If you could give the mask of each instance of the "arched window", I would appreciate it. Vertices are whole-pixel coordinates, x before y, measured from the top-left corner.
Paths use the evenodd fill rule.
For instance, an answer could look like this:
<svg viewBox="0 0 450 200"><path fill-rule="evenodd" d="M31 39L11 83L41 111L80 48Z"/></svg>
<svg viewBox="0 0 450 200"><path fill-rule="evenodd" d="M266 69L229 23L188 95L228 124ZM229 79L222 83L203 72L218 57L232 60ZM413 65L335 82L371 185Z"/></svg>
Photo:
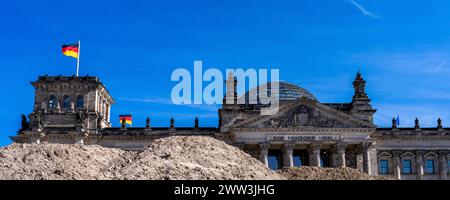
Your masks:
<svg viewBox="0 0 450 200"><path fill-rule="evenodd" d="M71 101L69 96L65 95L63 98L63 108L67 108L66 109L70 108Z"/></svg>
<svg viewBox="0 0 450 200"><path fill-rule="evenodd" d="M48 106L48 107L52 109L56 108L57 102L56 97L52 95L52 96L49 97Z"/></svg>
<svg viewBox="0 0 450 200"><path fill-rule="evenodd" d="M77 97L76 106L78 108L83 108L84 105L84 101L83 96L79 96Z"/></svg>

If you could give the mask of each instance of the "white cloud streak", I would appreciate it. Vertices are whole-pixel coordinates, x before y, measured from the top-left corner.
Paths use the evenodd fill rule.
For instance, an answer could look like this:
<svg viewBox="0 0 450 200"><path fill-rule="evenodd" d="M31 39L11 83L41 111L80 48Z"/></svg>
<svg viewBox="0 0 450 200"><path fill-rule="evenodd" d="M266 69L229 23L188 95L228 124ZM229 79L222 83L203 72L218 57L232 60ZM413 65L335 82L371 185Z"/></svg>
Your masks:
<svg viewBox="0 0 450 200"><path fill-rule="evenodd" d="M364 7L353 0L349 0L349 2L353 4L363 15L368 16L374 18L379 18L379 16L372 13L365 9Z"/></svg>
<svg viewBox="0 0 450 200"><path fill-rule="evenodd" d="M433 72L433 74L441 70L441 69L446 67L447 63L447 62L445 59Z"/></svg>

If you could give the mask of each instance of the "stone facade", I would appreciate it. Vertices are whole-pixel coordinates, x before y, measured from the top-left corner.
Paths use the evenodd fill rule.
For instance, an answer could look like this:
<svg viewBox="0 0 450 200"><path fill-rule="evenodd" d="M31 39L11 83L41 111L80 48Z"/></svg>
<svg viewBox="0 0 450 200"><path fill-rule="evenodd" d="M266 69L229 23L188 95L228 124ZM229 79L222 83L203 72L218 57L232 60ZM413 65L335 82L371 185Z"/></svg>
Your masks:
<svg viewBox="0 0 450 200"><path fill-rule="evenodd" d="M238 104L236 100L254 95L251 90L239 98L236 92L237 81L231 74L227 81L227 90L222 108L218 110L219 118L219 127L198 127L198 119L195 119L195 127L177 127L173 118L168 127L152 127L148 118L145 127L110 127L110 108L115 101L97 77L80 77L42 76L32 83L35 89L34 109L28 116L29 122L25 116L22 117L22 126L17 135L11 137L14 142L23 143L66 143L97 144L102 146L132 150L142 150L155 139L175 135L206 135L222 140L243 150L273 168L300 166L343 167L352 167L373 175L380 175L398 179L417 179L421 180L434 179L448 180L450 153L450 128L444 128L439 118L436 128L421 128L417 119L413 128L398 128L394 118L392 128L378 128L373 123L373 116L376 111L370 104L370 99L365 91L366 82L358 71L353 83L354 95L350 103L321 103L307 90L289 83L279 82L280 107L277 114L268 116L260 115L261 104Z"/></svg>

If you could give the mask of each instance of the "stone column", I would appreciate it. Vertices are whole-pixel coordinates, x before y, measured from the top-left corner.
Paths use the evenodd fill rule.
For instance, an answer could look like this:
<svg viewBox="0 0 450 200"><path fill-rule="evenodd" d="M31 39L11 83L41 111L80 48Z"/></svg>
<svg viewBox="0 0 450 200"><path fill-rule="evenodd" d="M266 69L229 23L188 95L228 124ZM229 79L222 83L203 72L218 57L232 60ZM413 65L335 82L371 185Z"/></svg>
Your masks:
<svg viewBox="0 0 450 200"><path fill-rule="evenodd" d="M107 122L110 122L111 109L111 105L108 105L107 108L107 117L106 115L107 119Z"/></svg>
<svg viewBox="0 0 450 200"><path fill-rule="evenodd" d="M446 151L439 151L439 163L440 179L443 180L447 180L448 173L448 169L447 156L448 152Z"/></svg>
<svg viewBox="0 0 450 200"><path fill-rule="evenodd" d="M320 158L321 144L319 143L312 143L309 150L309 160L310 166L313 166L320 167Z"/></svg>
<svg viewBox="0 0 450 200"><path fill-rule="evenodd" d="M345 151L347 144L343 143L339 143L337 144L338 160L338 167L346 167L346 158Z"/></svg>
<svg viewBox="0 0 450 200"><path fill-rule="evenodd" d="M294 166L293 161L293 152L294 144L285 144L283 150L283 167L286 168L292 167Z"/></svg>
<svg viewBox="0 0 450 200"><path fill-rule="evenodd" d="M337 145L334 145L331 149L331 167L337 168L338 166L339 168L339 161L338 150Z"/></svg>
<svg viewBox="0 0 450 200"><path fill-rule="evenodd" d="M356 166L358 170L362 172L364 171L363 166L363 157L362 148L357 152L356 157Z"/></svg>
<svg viewBox="0 0 450 200"><path fill-rule="evenodd" d="M71 101L70 104L70 111L74 113L75 113L75 105L73 101Z"/></svg>
<svg viewBox="0 0 450 200"><path fill-rule="evenodd" d="M56 106L56 110L59 114L61 111L61 107L59 101L57 101Z"/></svg>
<svg viewBox="0 0 450 200"><path fill-rule="evenodd" d="M423 158L423 151L416 151L416 170L417 180L423 180L424 171L423 164L424 163Z"/></svg>
<svg viewBox="0 0 450 200"><path fill-rule="evenodd" d="M363 144L363 172L367 173L368 175L372 175L371 164L371 159L370 152L372 144L371 142L366 142L364 143Z"/></svg>
<svg viewBox="0 0 450 200"><path fill-rule="evenodd" d="M393 168L394 178L398 180L401 180L401 173L400 162L401 164L400 157L401 151L393 151Z"/></svg>
<svg viewBox="0 0 450 200"><path fill-rule="evenodd" d="M270 167L268 165L268 150L270 146L270 144L268 143L260 143L259 146L260 150L259 159L266 167Z"/></svg>

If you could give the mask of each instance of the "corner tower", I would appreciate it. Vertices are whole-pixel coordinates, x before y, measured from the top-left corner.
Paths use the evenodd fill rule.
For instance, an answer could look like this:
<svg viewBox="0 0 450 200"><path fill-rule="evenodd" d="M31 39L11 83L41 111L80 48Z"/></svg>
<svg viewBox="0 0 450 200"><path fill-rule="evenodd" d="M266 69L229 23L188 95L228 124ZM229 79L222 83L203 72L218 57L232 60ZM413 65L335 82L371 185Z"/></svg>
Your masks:
<svg viewBox="0 0 450 200"><path fill-rule="evenodd" d="M41 76L35 81L31 83L35 90L34 106L33 110L29 115L29 120L27 127L23 127L19 131L18 136L11 139L16 140L22 140L22 142L39 142L48 136L55 136L65 134L72 136L72 138L60 138L62 143L67 142L72 144L72 139L76 139L75 143L83 143L83 139L90 135L97 134L99 129L111 127L110 118L110 108L114 101L104 86L97 77L89 76L80 77L70 76L46 76Z"/></svg>

